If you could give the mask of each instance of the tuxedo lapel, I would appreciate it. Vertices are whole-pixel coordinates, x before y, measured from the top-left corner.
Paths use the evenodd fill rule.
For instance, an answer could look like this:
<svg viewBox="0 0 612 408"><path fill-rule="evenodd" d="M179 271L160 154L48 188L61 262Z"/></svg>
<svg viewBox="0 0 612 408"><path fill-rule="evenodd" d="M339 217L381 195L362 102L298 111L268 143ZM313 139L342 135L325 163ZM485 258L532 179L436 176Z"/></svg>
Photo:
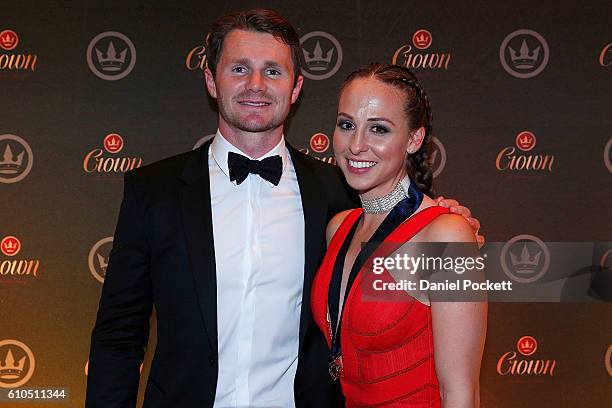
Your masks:
<svg viewBox="0 0 612 408"><path fill-rule="evenodd" d="M322 252L325 248L323 237L327 214L327 203L320 198L321 183L325 182L320 179L306 157L291 146L287 144L295 169L299 185L304 217L305 233L305 249L304 282L301 311L300 316L299 347L301 351L306 330L312 319L310 303L311 288L314 276L318 268Z"/></svg>
<svg viewBox="0 0 612 408"><path fill-rule="evenodd" d="M194 152L188 160L183 171L179 188L179 194L190 267L194 280L196 290L206 332L211 349L216 356L218 349L217 322L216 273L210 192L210 181L208 165L208 151L211 143L208 142Z"/></svg>

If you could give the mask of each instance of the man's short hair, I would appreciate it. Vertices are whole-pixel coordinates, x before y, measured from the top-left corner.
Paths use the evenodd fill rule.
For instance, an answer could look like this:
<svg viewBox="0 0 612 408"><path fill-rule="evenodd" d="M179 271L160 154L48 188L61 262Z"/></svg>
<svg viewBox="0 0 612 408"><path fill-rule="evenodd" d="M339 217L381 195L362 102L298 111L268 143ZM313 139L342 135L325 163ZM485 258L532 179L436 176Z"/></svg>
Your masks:
<svg viewBox="0 0 612 408"><path fill-rule="evenodd" d="M216 68L221 55L224 39L232 30L244 30L271 34L277 39L290 46L291 50L294 73L294 81L297 81L301 66L301 49L298 34L290 23L275 11L266 9L256 8L246 11L241 11L228 14L219 18L212 23L211 29L206 38L206 59L208 67L214 76L216 75Z"/></svg>

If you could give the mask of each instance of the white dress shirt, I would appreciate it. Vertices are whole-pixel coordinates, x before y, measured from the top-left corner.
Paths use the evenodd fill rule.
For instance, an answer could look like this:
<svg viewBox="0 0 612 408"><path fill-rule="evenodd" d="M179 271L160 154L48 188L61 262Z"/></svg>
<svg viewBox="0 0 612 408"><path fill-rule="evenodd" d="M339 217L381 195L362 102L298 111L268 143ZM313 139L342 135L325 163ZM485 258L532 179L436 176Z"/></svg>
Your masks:
<svg viewBox="0 0 612 408"><path fill-rule="evenodd" d="M231 144L218 131L209 150L210 186L217 285L217 319L219 354L219 370L214 407L220 408L273 407L294 407L294 380L297 367L300 315L302 300L304 264L304 219L297 176L283 139L270 151L259 159L279 154L284 165L280 183L276 186L252 173L239 185L229 179L227 152L234 152L253 159Z"/></svg>

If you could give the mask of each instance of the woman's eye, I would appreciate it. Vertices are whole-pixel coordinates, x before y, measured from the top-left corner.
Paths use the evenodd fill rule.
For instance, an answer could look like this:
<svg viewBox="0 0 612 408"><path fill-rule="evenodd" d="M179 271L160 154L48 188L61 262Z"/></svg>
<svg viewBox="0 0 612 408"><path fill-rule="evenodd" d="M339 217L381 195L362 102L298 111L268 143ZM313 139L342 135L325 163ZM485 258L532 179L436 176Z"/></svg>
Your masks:
<svg viewBox="0 0 612 408"><path fill-rule="evenodd" d="M371 128L372 132L377 133L383 134L389 132L389 129L384 126L379 125L375 125Z"/></svg>
<svg viewBox="0 0 612 408"><path fill-rule="evenodd" d="M347 121L339 121L337 124L338 127L344 130L352 130L354 127L352 123Z"/></svg>
<svg viewBox="0 0 612 408"><path fill-rule="evenodd" d="M233 72L242 73L246 71L246 68L241 66L237 66L239 67L234 67L232 70Z"/></svg>

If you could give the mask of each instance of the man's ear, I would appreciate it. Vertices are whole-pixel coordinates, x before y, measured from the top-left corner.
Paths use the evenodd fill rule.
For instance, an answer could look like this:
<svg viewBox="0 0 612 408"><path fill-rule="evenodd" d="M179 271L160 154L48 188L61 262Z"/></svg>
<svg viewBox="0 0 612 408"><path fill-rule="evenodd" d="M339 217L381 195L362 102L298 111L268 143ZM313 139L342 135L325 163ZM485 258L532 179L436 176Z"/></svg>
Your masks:
<svg viewBox="0 0 612 408"><path fill-rule="evenodd" d="M209 68L207 67L204 72L206 85L208 91L211 96L216 99L217 97L217 93L216 86L213 75Z"/></svg>
<svg viewBox="0 0 612 408"><path fill-rule="evenodd" d="M302 75L298 75L295 86L294 87L292 93L291 100L291 104L295 103L297 100L300 94L302 87L304 78Z"/></svg>
<svg viewBox="0 0 612 408"><path fill-rule="evenodd" d="M420 128L413 132L413 133L409 142L406 150L408 154L412 154L416 152L421 146L423 142L423 140L425 136L425 131L424 127L420 127Z"/></svg>

